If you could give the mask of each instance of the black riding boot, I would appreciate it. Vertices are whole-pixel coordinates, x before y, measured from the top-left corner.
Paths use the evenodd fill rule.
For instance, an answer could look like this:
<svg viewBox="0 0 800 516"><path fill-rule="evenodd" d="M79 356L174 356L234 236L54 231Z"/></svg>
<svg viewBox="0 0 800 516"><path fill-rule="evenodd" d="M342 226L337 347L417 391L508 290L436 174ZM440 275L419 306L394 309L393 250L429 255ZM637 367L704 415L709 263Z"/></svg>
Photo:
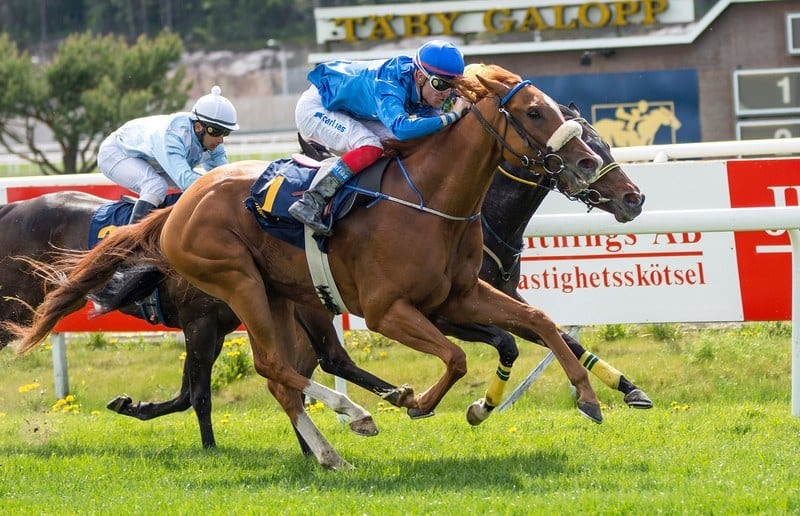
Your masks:
<svg viewBox="0 0 800 516"><path fill-rule="evenodd" d="M91 296L100 307L96 310L97 314L105 313L133 303L148 296L157 288L158 285L165 275L152 265L127 265L119 268L112 278L101 291ZM134 205L128 224L133 224L141 220L153 210L156 206L139 198Z"/></svg>
<svg viewBox="0 0 800 516"><path fill-rule="evenodd" d="M141 199L137 199L135 203L128 223L132 224L137 222L143 218L153 210L156 206L148 202Z"/></svg>
<svg viewBox="0 0 800 516"><path fill-rule="evenodd" d="M290 206L288 211L294 218L313 229L316 235L330 236L334 233L331 228L324 224L322 220L322 213L327 202L346 181L353 175L348 166L338 158L330 158L323 161L317 175L318 179L314 185L305 192L301 198Z"/></svg>

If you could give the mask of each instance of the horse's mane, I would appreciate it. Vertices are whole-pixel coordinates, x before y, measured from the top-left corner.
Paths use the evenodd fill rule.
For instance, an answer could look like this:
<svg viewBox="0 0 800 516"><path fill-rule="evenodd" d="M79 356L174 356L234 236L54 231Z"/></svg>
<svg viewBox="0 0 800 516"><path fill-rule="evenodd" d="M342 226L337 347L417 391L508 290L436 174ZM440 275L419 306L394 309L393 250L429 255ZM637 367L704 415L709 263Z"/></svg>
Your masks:
<svg viewBox="0 0 800 516"><path fill-rule="evenodd" d="M489 90L481 83L477 76L505 84L510 88L523 80L520 76L497 65L485 64L471 64L466 67L463 76L454 81L454 87L458 95L470 100L473 104L486 97L490 94ZM385 149L385 154L389 156L406 155L418 146L419 141L429 137L424 137L402 141L394 139L388 139L382 142ZM448 131L452 126L444 129L442 133Z"/></svg>

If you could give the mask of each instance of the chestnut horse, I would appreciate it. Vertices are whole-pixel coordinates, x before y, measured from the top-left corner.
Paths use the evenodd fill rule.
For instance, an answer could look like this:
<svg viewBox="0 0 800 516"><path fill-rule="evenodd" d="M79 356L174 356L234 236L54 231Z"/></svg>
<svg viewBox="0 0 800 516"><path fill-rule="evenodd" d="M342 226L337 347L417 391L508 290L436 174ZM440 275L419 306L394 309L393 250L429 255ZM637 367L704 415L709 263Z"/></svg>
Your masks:
<svg viewBox="0 0 800 516"><path fill-rule="evenodd" d="M390 165L382 184L382 192L407 203L380 202L341 221L329 243L330 266L348 312L364 317L369 329L441 359L447 369L439 381L414 399L406 399L407 407L426 413L433 410L450 387L466 373L465 354L429 321L438 315L455 324L493 324L530 340L537 335L553 352L577 391L579 411L598 422L602 420L600 406L586 372L568 348L553 322L542 311L509 297L477 278L483 254L479 211L496 166L504 160L516 165L540 163L557 172L561 190L576 194L597 178L599 158L582 142L551 99L528 82L499 67L489 67L479 77L460 81L459 92L475 102L470 116L423 141L394 143L400 157ZM298 374L282 354L282 347L296 342L293 314L296 303L317 307L319 301L302 251L263 232L241 203L268 163L253 161L227 164L200 178L172 207L156 212L139 224L119 229L69 269L67 277L42 303L30 328L21 331L20 353L36 346L79 299L109 279L118 266L143 256L174 270L201 290L227 303L247 328L258 373L285 389L303 392L350 416L354 424L361 422L363 434L375 431L369 414L346 398ZM305 413L299 399L287 396L280 403L321 464L330 468L350 467L321 435Z"/></svg>
<svg viewBox="0 0 800 516"><path fill-rule="evenodd" d="M0 305L0 321L29 324L33 313L25 306L38 307L44 298L44 279L14 257L21 256L50 263L58 257L59 250L85 250L91 221L95 212L109 201L83 192L61 191L0 206L0 281L6 301ZM162 321L166 326L183 329L187 353L180 391L171 399L156 402L144 401L135 402L126 395L116 396L107 407L120 414L145 421L194 407L204 448L216 446L211 417L211 369L222 347L224 336L239 326L239 321L226 305L188 285L179 276L173 275L151 286L158 291ZM484 230L484 257L480 277L511 295L516 295L523 230L545 197L554 187L554 177L515 169L496 174L482 207ZM641 213L644 196L614 160L608 145L574 107L560 106L566 118L578 120L584 128L581 137L603 160L604 174L576 197L590 208L597 207L612 214L620 222L630 221ZM334 332L323 316L321 329L316 329L309 319L311 308L299 307L294 316L318 351L320 361L303 338L292 362L300 373L310 377L317 366L338 377L349 366ZM514 337L494 327L481 325L452 326L441 320L435 323L445 333L465 341L483 341L497 348L501 365L510 368L519 354ZM649 408L652 404L644 392L620 373L615 377L601 374L600 378L613 389L619 390L630 407ZM136 303L108 307L136 317L144 317ZM587 353L579 342L561 333L574 355L580 359ZM307 155L322 159L328 156L301 140L301 146ZM587 368L596 374L605 362L594 355ZM381 387L362 374L360 385L370 390ZM14 338L0 327L0 349ZM309 453L307 445L300 439L302 452Z"/></svg>

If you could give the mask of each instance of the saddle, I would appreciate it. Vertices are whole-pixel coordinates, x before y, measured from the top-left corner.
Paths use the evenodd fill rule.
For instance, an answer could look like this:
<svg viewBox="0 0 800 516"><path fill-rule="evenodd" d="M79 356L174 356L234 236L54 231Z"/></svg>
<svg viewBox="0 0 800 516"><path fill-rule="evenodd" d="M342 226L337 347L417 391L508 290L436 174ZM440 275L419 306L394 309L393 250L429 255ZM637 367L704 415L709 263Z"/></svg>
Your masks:
<svg viewBox="0 0 800 516"><path fill-rule="evenodd" d="M271 163L253 184L249 197L244 201L245 207L254 214L260 226L269 234L301 249L305 249L304 225L289 214L288 207L297 200L310 185L319 168L319 162L305 155L293 154L291 158L276 160ZM323 214L323 221L329 224L338 221L357 208L376 201L376 195L380 190L381 180L390 158L382 158L368 168L351 178L334 196L329 202ZM314 237L320 250L326 253L328 237L318 235Z"/></svg>

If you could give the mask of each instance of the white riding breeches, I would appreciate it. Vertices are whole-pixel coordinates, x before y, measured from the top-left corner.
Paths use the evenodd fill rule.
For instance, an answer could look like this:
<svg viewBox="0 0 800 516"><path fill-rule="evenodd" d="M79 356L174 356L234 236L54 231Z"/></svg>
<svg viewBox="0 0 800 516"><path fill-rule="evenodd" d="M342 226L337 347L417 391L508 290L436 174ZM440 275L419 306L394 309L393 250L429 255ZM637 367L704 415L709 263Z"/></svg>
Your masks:
<svg viewBox="0 0 800 516"><path fill-rule="evenodd" d="M312 140L325 146L338 155L366 145L382 148L381 141L381 136L391 136L387 128L379 122L359 120L341 111L330 111L323 107L320 95L316 87L312 86L302 94L297 103L295 113L296 125L303 139Z"/></svg>
<svg viewBox="0 0 800 516"><path fill-rule="evenodd" d="M139 194L139 198L155 206L160 206L165 199L170 186L177 188L164 173L143 159L127 155L117 144L116 135L113 133L103 141L98 152L98 166L101 172L112 181Z"/></svg>

